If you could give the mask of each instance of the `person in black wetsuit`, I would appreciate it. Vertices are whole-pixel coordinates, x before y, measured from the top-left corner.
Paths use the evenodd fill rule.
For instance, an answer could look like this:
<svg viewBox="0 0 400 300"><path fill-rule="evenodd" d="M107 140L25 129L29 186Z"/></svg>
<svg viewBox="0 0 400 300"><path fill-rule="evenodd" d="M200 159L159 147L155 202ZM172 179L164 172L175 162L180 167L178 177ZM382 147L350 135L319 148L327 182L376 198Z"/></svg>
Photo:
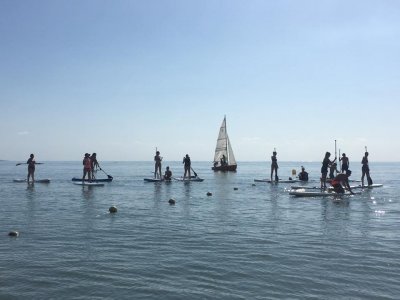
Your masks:
<svg viewBox="0 0 400 300"><path fill-rule="evenodd" d="M32 183L34 183L34 178L35 166L36 164L40 164L42 163L37 163L34 158L34 154L30 154L30 158L27 160L28 168L27 182L29 185L29 179L32 178Z"/></svg>
<svg viewBox="0 0 400 300"><path fill-rule="evenodd" d="M367 178L368 185L372 185L372 182L373 184L369 171L370 173L368 158L369 153L367 152L365 152L365 156L362 159L362 163L361 161L362 167L362 175L361 179L362 183L362 186L364 186L364 178L366 174Z"/></svg>
<svg viewBox="0 0 400 300"><path fill-rule="evenodd" d="M302 165L301 170L301 171L298 176L298 177L300 181L308 181L308 172L306 172L304 167Z"/></svg>
<svg viewBox="0 0 400 300"><path fill-rule="evenodd" d="M271 157L271 183L273 180L273 174L275 171L275 181L277 181L279 180L278 173L278 168L277 157L277 152L275 151L273 151L273 155Z"/></svg>
<svg viewBox="0 0 400 300"><path fill-rule="evenodd" d="M322 163L321 172L321 189L326 189L326 180L328 172L328 169L331 164L336 161L336 158L332 161L329 159L331 154L329 153L331 152L326 152Z"/></svg>
<svg viewBox="0 0 400 300"><path fill-rule="evenodd" d="M343 153L341 158L339 158L339 162L340 160L342 164L341 167L341 172L344 173L348 170L349 166L349 158L345 155L347 154Z"/></svg>
<svg viewBox="0 0 400 300"><path fill-rule="evenodd" d="M189 181L191 178L191 162L190 158L188 154L185 154L187 155L183 158L184 170L184 175L183 177L185 180L186 174L188 174Z"/></svg>

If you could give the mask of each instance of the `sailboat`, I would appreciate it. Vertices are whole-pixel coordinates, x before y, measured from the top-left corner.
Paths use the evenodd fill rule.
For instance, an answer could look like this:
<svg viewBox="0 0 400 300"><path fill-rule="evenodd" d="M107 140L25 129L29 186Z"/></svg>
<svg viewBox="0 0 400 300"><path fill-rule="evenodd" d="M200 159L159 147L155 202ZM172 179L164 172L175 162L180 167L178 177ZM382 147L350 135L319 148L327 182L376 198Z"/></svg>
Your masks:
<svg viewBox="0 0 400 300"><path fill-rule="evenodd" d="M226 117L225 115L220 128L216 146L215 150L214 161L213 165L212 170L217 171L236 171L237 165L226 129Z"/></svg>

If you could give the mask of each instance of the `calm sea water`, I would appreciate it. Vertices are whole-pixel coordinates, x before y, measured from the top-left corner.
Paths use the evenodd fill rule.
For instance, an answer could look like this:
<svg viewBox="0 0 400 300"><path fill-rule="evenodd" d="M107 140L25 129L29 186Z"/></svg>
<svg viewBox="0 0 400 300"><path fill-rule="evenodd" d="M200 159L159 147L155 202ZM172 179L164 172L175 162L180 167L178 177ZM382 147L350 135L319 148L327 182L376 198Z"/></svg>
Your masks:
<svg viewBox="0 0 400 300"><path fill-rule="evenodd" d="M102 162L102 168L115 179L103 187L81 187L72 184L71 178L82 174L81 162L49 162L37 166L36 178L52 178L51 183L28 186L24 183L14 183L12 179L26 177L26 166L15 167L15 162L2 161L0 167L0 299L274 299L400 299L400 293L400 208L400 163L371 163L371 174L375 183L383 183L385 187L371 190L339 202L324 198L295 198L288 195L288 184L273 185L258 183L254 186L253 178L266 178L270 166L267 162L239 164L238 173L212 173L209 163L193 162L194 169L206 181L198 182L144 183L143 178L152 176L153 162ZM305 165L312 179L318 179L320 163L280 162L280 178L290 177L292 169ZM170 162L174 176L182 176L183 170L181 162ZM359 179L361 171L358 163L351 178ZM20 236L14 239L7 234L12 230L20 231ZM111 215L107 209L114 204L119 212ZM171 197L177 201L173 207L167 203ZM97 177L106 177L100 171Z"/></svg>

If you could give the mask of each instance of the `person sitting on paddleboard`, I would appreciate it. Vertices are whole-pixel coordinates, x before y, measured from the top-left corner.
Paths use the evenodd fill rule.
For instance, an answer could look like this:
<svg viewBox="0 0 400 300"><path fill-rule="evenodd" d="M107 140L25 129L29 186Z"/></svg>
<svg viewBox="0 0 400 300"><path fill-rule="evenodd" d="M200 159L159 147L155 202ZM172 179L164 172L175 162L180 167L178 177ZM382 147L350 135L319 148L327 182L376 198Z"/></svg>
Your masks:
<svg viewBox="0 0 400 300"><path fill-rule="evenodd" d="M365 152L365 156L362 159L362 175L361 179L363 188L364 186L364 178L366 174L367 178L368 185L372 185L372 180L370 176L370 172L369 168L368 157L369 153L367 152Z"/></svg>
<svg viewBox="0 0 400 300"><path fill-rule="evenodd" d="M88 179L90 182L91 178L91 174L92 166L91 162L90 155L89 153L85 153L84 160L83 158L83 163L84 169L83 167L83 172L82 183L85 179L87 173L88 176Z"/></svg>
<svg viewBox="0 0 400 300"><path fill-rule="evenodd" d="M348 170L349 166L349 158L345 155L347 154L343 153L341 158L339 158L339 162L340 160L342 164L341 167L341 172L344 173Z"/></svg>
<svg viewBox="0 0 400 300"><path fill-rule="evenodd" d="M321 189L326 189L326 180L328 172L328 169L331 164L336 161L336 156L335 159L332 161L330 161L329 157L331 156L330 152L326 152L325 156L322 163L321 172Z"/></svg>
<svg viewBox="0 0 400 300"><path fill-rule="evenodd" d="M164 176L164 180L171 180L172 176L172 172L170 170L169 166L167 166L166 169Z"/></svg>
<svg viewBox="0 0 400 300"><path fill-rule="evenodd" d="M278 168L277 157L277 152L275 151L273 151L273 155L271 157L271 162L272 160L271 167L271 183L273 180L273 174L275 171L275 181L277 181L279 180L278 173Z"/></svg>
<svg viewBox="0 0 400 300"><path fill-rule="evenodd" d="M154 156L155 166L154 179L155 177L156 179L158 174L158 178L162 179L161 178L162 175L161 170L161 164L162 158L159 151L156 151L156 155Z"/></svg>
<svg viewBox="0 0 400 300"><path fill-rule="evenodd" d="M346 189L352 194L354 194L351 189L348 178L351 176L351 171L347 169L346 173L339 173L333 180L332 178L331 184L335 192L339 194L344 194ZM342 185L343 182L344 188Z"/></svg>
<svg viewBox="0 0 400 300"><path fill-rule="evenodd" d="M300 181L308 181L308 172L306 172L304 167L302 165L301 170L301 171L298 176L298 177Z"/></svg>
<svg viewBox="0 0 400 300"><path fill-rule="evenodd" d="M97 155L98 154L94 153L90 156L91 164L91 176L93 180L95 177L94 173L97 172L97 169L100 168L99 164L97 160Z"/></svg>
<svg viewBox="0 0 400 300"><path fill-rule="evenodd" d="M183 158L184 170L184 174L183 178L185 179L186 175L187 173L188 175L189 180L191 177L191 162L190 158L188 154L185 154L187 155Z"/></svg>

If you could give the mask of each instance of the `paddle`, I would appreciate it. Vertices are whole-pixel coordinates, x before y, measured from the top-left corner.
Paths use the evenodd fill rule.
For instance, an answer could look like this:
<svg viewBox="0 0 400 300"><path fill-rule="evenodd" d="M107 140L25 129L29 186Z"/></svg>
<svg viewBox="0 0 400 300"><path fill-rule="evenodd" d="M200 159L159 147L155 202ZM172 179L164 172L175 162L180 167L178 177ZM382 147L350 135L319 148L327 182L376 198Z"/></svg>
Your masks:
<svg viewBox="0 0 400 300"><path fill-rule="evenodd" d="M107 176L109 179L113 179L113 177L105 172L100 166L100 170L104 172Z"/></svg>
<svg viewBox="0 0 400 300"><path fill-rule="evenodd" d="M28 164L26 163L17 163L16 166L23 165L24 164ZM36 163L35 161L35 164L44 164L42 163Z"/></svg>
<svg viewBox="0 0 400 300"><path fill-rule="evenodd" d="M196 176L194 177L198 177L196 172L194 171L192 167L190 167L193 172L193 174Z"/></svg>

